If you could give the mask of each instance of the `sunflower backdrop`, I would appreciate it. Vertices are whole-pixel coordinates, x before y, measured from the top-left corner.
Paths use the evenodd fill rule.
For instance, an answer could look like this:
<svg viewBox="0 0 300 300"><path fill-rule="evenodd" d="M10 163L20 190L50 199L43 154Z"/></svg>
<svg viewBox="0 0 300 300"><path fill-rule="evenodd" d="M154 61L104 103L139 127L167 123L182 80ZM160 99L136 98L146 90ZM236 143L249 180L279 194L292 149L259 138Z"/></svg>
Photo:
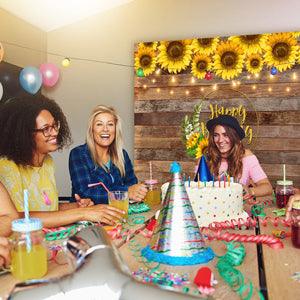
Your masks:
<svg viewBox="0 0 300 300"><path fill-rule="evenodd" d="M252 74L257 74L266 68L274 75L277 71L282 72L290 68L294 65L300 63L300 48L298 45L300 37L300 31L296 32L231 36L227 38L203 38L188 40L180 40L143 43L139 43L135 55L135 69L139 77L151 75L157 67L167 73L174 74L190 72L195 78L210 80L214 75L226 80L230 80L239 76L242 71L247 71Z"/></svg>

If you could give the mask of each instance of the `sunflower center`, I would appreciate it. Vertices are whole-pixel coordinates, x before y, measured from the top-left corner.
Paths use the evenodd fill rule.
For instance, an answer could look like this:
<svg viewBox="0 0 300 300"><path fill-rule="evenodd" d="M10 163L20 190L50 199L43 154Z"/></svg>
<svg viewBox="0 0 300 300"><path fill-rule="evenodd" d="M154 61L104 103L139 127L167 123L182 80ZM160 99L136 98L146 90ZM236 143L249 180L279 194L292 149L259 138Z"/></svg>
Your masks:
<svg viewBox="0 0 300 300"><path fill-rule="evenodd" d="M251 44L258 41L260 36L261 35L242 35L241 38L241 40L245 43Z"/></svg>
<svg viewBox="0 0 300 300"><path fill-rule="evenodd" d="M183 55L184 50L184 46L181 42L177 41L172 41L174 42L170 42L167 48L167 52L168 56L172 58L172 59L179 60Z"/></svg>
<svg viewBox="0 0 300 300"><path fill-rule="evenodd" d="M212 44L213 38L202 38L198 39L198 41L199 45L204 47L208 47Z"/></svg>
<svg viewBox="0 0 300 300"><path fill-rule="evenodd" d="M289 55L290 49L289 45L288 44L283 42L278 42L280 43L275 44L272 50L272 52L275 57L279 59L283 59L287 57Z"/></svg>
<svg viewBox="0 0 300 300"><path fill-rule="evenodd" d="M140 63L143 68L148 67L151 63L151 57L148 55L142 55L140 59Z"/></svg>
<svg viewBox="0 0 300 300"><path fill-rule="evenodd" d="M235 53L231 51L226 51L228 52L224 52L221 57L221 62L224 66L228 68L233 67L236 63L237 58L236 53Z"/></svg>
<svg viewBox="0 0 300 300"><path fill-rule="evenodd" d="M251 67L255 67L254 68L258 67L260 63L258 59L257 58L253 58L255 59L252 59L250 63Z"/></svg>
<svg viewBox="0 0 300 300"><path fill-rule="evenodd" d="M196 67L199 71L203 71L207 69L207 62L203 60L201 60L197 62Z"/></svg>

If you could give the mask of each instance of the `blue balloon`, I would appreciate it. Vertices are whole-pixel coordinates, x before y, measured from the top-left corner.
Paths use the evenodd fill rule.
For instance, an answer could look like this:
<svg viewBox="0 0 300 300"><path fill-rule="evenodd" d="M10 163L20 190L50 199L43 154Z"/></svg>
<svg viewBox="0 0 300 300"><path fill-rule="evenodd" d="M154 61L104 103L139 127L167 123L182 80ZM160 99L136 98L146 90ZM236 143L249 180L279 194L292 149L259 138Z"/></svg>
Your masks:
<svg viewBox="0 0 300 300"><path fill-rule="evenodd" d="M34 67L28 66L30 67L25 67L20 73L19 78L20 84L24 90L31 94L36 94L40 88L42 84L42 75L38 69Z"/></svg>

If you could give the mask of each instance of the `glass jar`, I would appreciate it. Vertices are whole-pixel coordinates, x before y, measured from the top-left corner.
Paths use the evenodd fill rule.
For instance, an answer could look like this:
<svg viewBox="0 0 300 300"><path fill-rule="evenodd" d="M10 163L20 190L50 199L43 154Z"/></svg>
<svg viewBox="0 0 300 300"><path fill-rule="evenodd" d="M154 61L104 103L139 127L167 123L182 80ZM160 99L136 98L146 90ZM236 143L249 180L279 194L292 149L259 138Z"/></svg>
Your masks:
<svg viewBox="0 0 300 300"><path fill-rule="evenodd" d="M12 242L11 257L11 271L14 277L20 280L38 279L44 276L47 272L47 249L44 242L44 234L42 230L42 223L40 219L36 218L30 218L29 220L19 219L12 222L12 227L13 233L11 238Z"/></svg>
<svg viewBox="0 0 300 300"><path fill-rule="evenodd" d="M146 180L145 183L147 185L148 191L145 198L144 202L150 206L151 207L158 205L161 203L161 193L160 188L156 179L149 179L151 180Z"/></svg>
<svg viewBox="0 0 300 300"><path fill-rule="evenodd" d="M297 248L300 248L300 201L295 201L292 206L291 217L291 238L293 246Z"/></svg>
<svg viewBox="0 0 300 300"><path fill-rule="evenodd" d="M284 208L288 202L290 196L294 194L293 183L293 181L287 180L281 180L276 182L275 195L276 193L276 203L278 208Z"/></svg>

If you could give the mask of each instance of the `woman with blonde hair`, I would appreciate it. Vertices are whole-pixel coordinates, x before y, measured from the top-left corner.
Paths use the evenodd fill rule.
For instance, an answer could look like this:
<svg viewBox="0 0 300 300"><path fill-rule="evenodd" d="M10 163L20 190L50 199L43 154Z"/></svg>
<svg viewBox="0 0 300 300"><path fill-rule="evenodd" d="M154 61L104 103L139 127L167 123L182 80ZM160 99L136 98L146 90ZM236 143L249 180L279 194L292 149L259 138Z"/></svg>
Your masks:
<svg viewBox="0 0 300 300"><path fill-rule="evenodd" d="M128 190L129 198L136 201L142 201L147 193L147 187L143 184L139 184L135 175L131 161L127 153L123 148L123 144L121 118L117 113L114 108L103 105L98 105L92 112L89 119L86 137L86 143L75 148L70 152L69 163L69 168L72 185L72 195L77 194L84 198L90 198L95 204L108 203L108 198L107 191L100 185L92 187L88 187L89 184L96 183L100 181L110 190Z"/></svg>

